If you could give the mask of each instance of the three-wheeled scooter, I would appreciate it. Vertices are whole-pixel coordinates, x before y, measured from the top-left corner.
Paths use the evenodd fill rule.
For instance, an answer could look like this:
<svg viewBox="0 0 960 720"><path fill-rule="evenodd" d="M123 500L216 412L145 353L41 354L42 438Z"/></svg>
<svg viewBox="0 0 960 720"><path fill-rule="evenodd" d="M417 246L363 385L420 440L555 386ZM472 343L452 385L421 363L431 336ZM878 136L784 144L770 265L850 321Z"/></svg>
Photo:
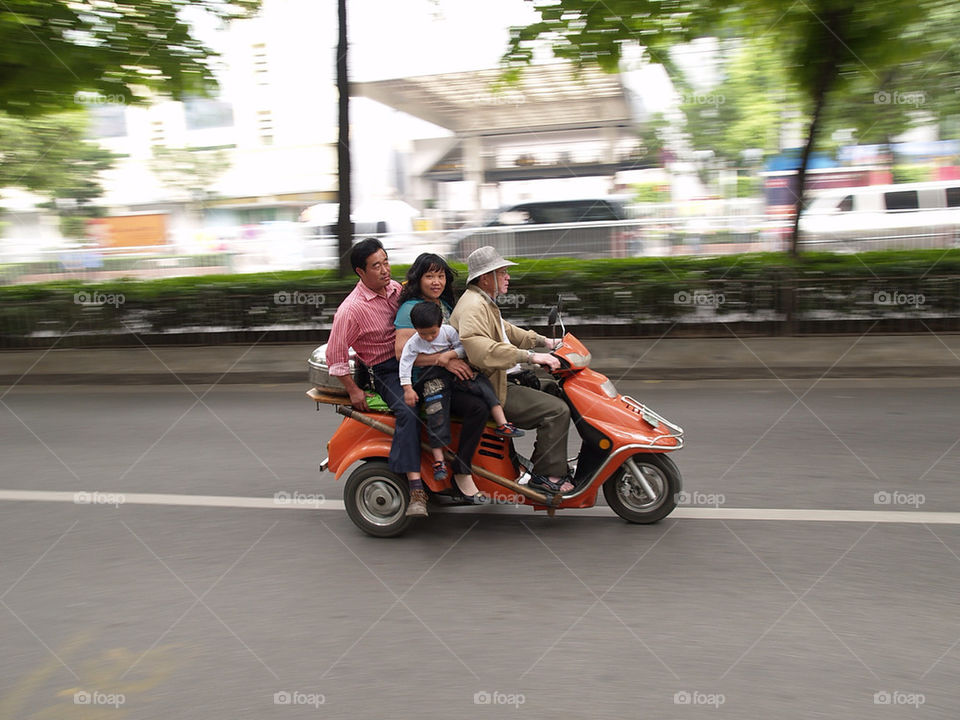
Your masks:
<svg viewBox="0 0 960 720"><path fill-rule="evenodd" d="M561 344L551 353L559 359L561 367L551 372L571 413L572 421L582 440L578 456L568 460L575 488L565 494L554 494L527 486L532 469L530 461L516 452L512 440L495 436L489 423L473 458L472 471L477 487L494 502L530 505L552 516L556 510L594 507L601 488L607 503L616 514L632 523L652 523L663 519L675 508L682 481L679 470L668 454L683 447L683 430L632 397L620 394L606 376L589 368L591 356L585 345L563 328ZM328 443L328 458L321 462L321 470L328 469L339 479L350 467L356 465L344 484L343 499L349 517L362 531L377 537L393 537L405 531L414 518L404 516L410 495L406 478L390 470L387 463L395 421L390 412L361 412L351 407L339 381L327 374L324 345L314 351L309 361L312 389L306 394L318 404L331 404L344 419ZM458 496L451 479L440 482L433 477L432 458L423 432L421 474L430 499L452 505L449 496ZM451 448L457 445L460 425L455 418L451 425ZM555 308L547 321L554 327L559 317Z"/></svg>

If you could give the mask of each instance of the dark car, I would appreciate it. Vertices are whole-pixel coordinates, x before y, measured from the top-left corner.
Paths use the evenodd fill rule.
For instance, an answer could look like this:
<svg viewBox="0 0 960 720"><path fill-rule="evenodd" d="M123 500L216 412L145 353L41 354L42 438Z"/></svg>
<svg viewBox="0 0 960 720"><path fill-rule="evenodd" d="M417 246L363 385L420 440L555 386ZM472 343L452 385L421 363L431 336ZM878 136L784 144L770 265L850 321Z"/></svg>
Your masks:
<svg viewBox="0 0 960 720"><path fill-rule="evenodd" d="M491 245L506 257L617 257L626 255L631 230L624 204L616 199L599 198L591 199L524 202L499 209L483 227L460 231L453 240L455 257L463 259L480 246Z"/></svg>

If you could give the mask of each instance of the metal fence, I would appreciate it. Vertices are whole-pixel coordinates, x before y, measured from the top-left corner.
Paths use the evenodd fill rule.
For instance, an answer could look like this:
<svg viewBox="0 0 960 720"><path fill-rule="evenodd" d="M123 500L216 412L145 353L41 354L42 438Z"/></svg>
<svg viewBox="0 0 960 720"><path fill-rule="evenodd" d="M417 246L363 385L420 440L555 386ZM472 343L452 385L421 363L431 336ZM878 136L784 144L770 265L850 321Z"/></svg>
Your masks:
<svg viewBox="0 0 960 720"><path fill-rule="evenodd" d="M792 224L789 219L769 217L762 212L762 205L755 202L706 207L715 211L707 215L702 206L670 204L631 207L632 218L623 221L556 224L498 226L373 235L382 240L394 265L411 263L421 252L432 252L462 262L477 246L492 245L505 257L537 259L554 257L591 258L623 258L649 256L706 255L786 250ZM123 278L146 279L197 275L337 268L339 257L336 237L316 233L316 229L298 225L294 233L287 232L283 242L272 242L270 234L253 240L221 243L215 251L200 253L177 252L174 247L60 249L33 253L0 252L0 285L62 280L102 282ZM803 248L847 252L897 248L904 249L960 247L960 225L944 223L925 227L821 230L801 236Z"/></svg>

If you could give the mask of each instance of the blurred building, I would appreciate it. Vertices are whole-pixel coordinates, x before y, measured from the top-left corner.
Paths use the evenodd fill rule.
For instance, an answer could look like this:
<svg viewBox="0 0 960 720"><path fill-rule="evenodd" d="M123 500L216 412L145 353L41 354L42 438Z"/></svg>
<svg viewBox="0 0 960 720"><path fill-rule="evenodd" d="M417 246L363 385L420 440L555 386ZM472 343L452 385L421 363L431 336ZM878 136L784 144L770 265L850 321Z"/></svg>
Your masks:
<svg viewBox="0 0 960 720"><path fill-rule="evenodd" d="M95 110L95 135L103 145L124 156L106 178L104 202L111 214L168 212L170 234L183 243L199 233L216 236L218 230L276 221L296 221L302 209L317 202L336 201L336 93L333 84L329 49L333 39L328 8L317 8L313 3L267 0L256 18L236 22L220 32L210 32L208 42L222 53L217 72L221 86L219 97L178 102L166 101L143 107L107 107ZM185 160L182 168L155 172L163 157L153 158L156 148L187 149L196 159L197 167ZM215 163L220 158L222 171L213 170L208 184L196 176L205 163ZM198 243L210 239L199 234Z"/></svg>
<svg viewBox="0 0 960 720"><path fill-rule="evenodd" d="M337 98L334 70L337 25L335 6L310 0L265 0L257 16L222 27L206 27L204 17L196 18L197 33L220 54L215 71L221 84L218 96L131 106L101 104L88 97L94 139L121 157L105 176L102 204L109 216L144 219L143 224L106 221L95 226L100 241L124 233L123 245L173 243L180 252L203 252L257 236L299 219L306 207L337 202ZM614 75L557 61L530 66L516 86L499 85L500 69L483 60L489 69L353 83L351 114L355 209L403 201L420 210L478 220L483 210L528 199L596 196L624 189L630 172L645 166L636 132L674 91L659 65ZM368 38L373 20L358 14L352 23L351 65L361 77L380 77L403 65L380 53L388 39L402 45L407 58L412 35L400 28L385 37ZM56 218L33 208L30 197L15 196L16 216L5 235L47 246L59 240ZM423 62L432 67L450 67L450 62L426 51ZM503 39L490 37L498 49Z"/></svg>
<svg viewBox="0 0 960 720"><path fill-rule="evenodd" d="M651 99L658 110L663 96L673 90L659 65L612 75L592 67L577 69L568 62L554 62L526 67L516 84L504 85L501 68L356 83L353 92L446 129L446 136L415 141L408 160L411 203L467 213L525 200L546 192L553 198L609 194L625 187L629 172L652 166L638 138L638 132L651 118ZM662 80L655 99L650 97L651 74Z"/></svg>
<svg viewBox="0 0 960 720"><path fill-rule="evenodd" d="M199 27L203 39L220 53L215 70L221 87L217 97L189 99L183 102L164 100L145 106L99 104L92 97L83 100L91 109L93 138L121 157L104 177L104 195L98 203L111 215L164 215L167 239L190 251L208 249L224 239L220 236L265 223L297 220L303 209L315 203L336 201L336 97L331 50L336 40L335 9L307 0L266 0L257 16L218 28ZM53 224L42 219L19 197L17 223L10 232L22 234L32 229L49 241Z"/></svg>

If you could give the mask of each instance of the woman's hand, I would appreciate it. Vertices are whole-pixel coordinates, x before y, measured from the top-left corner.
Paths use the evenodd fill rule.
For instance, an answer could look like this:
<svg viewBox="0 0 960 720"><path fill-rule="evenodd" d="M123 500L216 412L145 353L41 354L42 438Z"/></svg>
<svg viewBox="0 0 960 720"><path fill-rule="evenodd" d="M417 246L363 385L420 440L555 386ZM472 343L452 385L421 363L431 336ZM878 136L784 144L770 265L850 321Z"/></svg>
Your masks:
<svg viewBox="0 0 960 720"><path fill-rule="evenodd" d="M470 365L463 360L459 358L456 352L451 350L443 353L439 356L439 364L457 377L462 380L467 380L472 379L474 373Z"/></svg>

